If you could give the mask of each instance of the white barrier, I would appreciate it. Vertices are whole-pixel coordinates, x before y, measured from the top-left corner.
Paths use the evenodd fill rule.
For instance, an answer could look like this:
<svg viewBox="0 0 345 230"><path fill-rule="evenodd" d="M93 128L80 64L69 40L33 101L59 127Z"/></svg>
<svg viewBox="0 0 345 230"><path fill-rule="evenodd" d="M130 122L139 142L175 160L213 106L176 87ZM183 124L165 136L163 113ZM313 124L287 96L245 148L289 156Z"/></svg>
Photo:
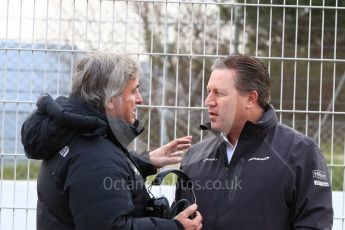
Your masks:
<svg viewBox="0 0 345 230"><path fill-rule="evenodd" d="M36 189L36 181L0 181L1 200L0 207L0 230L21 230L25 229L32 230L36 229L35 225L36 221L36 209L37 194ZM333 230L345 230L344 221L345 204L344 199L344 194L341 190L340 192L333 192L333 196L334 218L335 216ZM175 186L166 186L153 186L151 192L156 196L163 195L167 197L170 203L171 203L174 198Z"/></svg>

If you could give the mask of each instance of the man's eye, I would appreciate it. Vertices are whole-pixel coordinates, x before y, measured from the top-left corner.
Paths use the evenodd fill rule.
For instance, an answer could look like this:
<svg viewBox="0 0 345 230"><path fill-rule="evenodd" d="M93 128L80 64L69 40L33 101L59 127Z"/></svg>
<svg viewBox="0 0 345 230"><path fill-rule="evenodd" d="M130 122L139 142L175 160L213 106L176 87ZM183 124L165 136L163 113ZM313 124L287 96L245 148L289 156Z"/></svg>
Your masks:
<svg viewBox="0 0 345 230"><path fill-rule="evenodd" d="M223 92L221 92L217 91L216 94L218 96L224 96L227 95Z"/></svg>
<svg viewBox="0 0 345 230"><path fill-rule="evenodd" d="M219 96L224 95L224 94L218 91L214 91L208 90L207 93L209 94L213 93L214 95Z"/></svg>

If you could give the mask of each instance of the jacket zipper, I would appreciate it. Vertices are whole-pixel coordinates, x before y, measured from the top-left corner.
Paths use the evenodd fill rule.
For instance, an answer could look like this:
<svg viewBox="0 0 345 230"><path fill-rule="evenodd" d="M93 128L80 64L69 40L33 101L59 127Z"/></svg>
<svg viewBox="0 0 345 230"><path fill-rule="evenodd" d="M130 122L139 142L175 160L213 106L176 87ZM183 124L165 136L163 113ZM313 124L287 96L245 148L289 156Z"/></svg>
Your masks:
<svg viewBox="0 0 345 230"><path fill-rule="evenodd" d="M239 164L235 171L234 176L232 179L231 184L232 185L236 186L230 190L230 200L233 200L235 195L235 193L237 189L237 181L241 172L242 169L245 162L246 161L242 158L239 159Z"/></svg>
<svg viewBox="0 0 345 230"><path fill-rule="evenodd" d="M214 216L218 216L218 214L221 208L222 204L221 199L222 201L223 197L225 197L224 190L221 195L219 197L220 199L218 203L216 211L216 215ZM227 165L224 172L222 181L226 181L228 176L229 166L230 165ZM214 222L214 227L211 229L217 229L217 225L219 224L217 220L217 218Z"/></svg>
<svg viewBox="0 0 345 230"><path fill-rule="evenodd" d="M235 171L233 179L239 176L242 169L243 165L245 161L245 159L241 158L240 157L238 166ZM227 180L228 176L229 166L228 164L225 168L226 169L224 175L224 181ZM230 192L230 200L232 200L234 198L235 192L236 189L231 189ZM216 212L216 216L218 216L218 212L219 212L222 205L222 202L219 202L218 205ZM214 228L212 229L217 229L217 225L219 224L217 220L215 220L214 223ZM222 194L220 199L224 198L225 196L225 194Z"/></svg>

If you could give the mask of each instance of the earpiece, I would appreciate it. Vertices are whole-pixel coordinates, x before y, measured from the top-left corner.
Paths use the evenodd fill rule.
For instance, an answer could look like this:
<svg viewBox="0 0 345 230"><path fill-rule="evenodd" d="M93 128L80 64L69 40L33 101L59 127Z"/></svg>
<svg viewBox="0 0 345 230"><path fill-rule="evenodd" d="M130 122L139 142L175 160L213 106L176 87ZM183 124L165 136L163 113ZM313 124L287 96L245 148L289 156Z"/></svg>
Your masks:
<svg viewBox="0 0 345 230"><path fill-rule="evenodd" d="M152 197L148 202L146 207L146 211L148 216L158 217L166 219L170 219L174 217L191 205L191 202L186 199L182 199L178 201L174 201L170 207L168 199L163 196L159 198ZM194 204L196 200L196 198L193 190L193 186L189 178L183 171L175 169L171 169L158 173L152 182L151 186L154 185L160 185L167 174L172 173L176 174L184 185L192 191L194 198ZM190 219L192 219L197 215L194 213L189 216ZM150 190L148 191L152 194Z"/></svg>

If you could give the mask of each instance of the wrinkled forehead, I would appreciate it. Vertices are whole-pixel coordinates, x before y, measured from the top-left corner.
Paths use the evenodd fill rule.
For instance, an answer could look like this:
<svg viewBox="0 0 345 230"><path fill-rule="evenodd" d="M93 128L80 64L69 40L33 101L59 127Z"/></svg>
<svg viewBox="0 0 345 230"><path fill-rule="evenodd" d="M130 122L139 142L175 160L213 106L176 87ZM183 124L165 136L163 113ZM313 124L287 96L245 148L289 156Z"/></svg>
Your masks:
<svg viewBox="0 0 345 230"><path fill-rule="evenodd" d="M207 85L208 88L233 88L235 84L236 77L236 73L235 70L229 69L228 68L220 69L216 68L218 69L214 69L211 74Z"/></svg>

